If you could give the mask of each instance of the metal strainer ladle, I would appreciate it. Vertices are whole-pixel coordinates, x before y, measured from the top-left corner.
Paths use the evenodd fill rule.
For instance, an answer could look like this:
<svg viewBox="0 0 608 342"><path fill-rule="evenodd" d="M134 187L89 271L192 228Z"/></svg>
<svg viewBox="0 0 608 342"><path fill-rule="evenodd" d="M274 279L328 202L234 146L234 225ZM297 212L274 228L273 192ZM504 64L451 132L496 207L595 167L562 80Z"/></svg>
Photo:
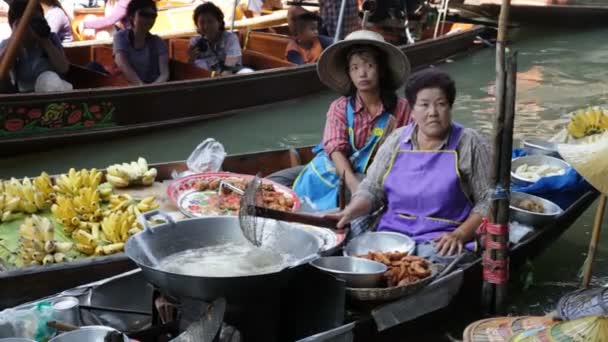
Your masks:
<svg viewBox="0 0 608 342"><path fill-rule="evenodd" d="M256 246L262 246L264 235L264 228L265 220L260 220L260 218L275 219L273 220L300 223L325 228L336 229L338 221L334 219L313 215L289 212L271 209L259 206L258 203L263 203L261 187L262 187L260 176L256 175L248 184L241 199L239 211L239 222L241 230L246 239Z"/></svg>

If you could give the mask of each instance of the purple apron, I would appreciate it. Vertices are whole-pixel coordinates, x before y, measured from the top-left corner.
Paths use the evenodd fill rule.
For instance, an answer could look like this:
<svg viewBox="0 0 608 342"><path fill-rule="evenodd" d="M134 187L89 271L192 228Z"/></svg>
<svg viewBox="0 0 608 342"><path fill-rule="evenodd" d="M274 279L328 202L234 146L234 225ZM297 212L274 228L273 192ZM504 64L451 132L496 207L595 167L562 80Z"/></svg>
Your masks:
<svg viewBox="0 0 608 342"><path fill-rule="evenodd" d="M467 219L472 209L472 205L462 189L459 177L458 164L458 156L456 149L464 127L452 122L446 149L432 151L426 150L414 150L411 141L405 142L406 138L411 134L414 126L410 123L401 135L402 143L384 180L384 188L387 204L387 210L382 216L377 231L390 231L402 233L411 237L419 243L431 240L447 232L453 231L463 222ZM467 249L474 249L474 244L467 244Z"/></svg>

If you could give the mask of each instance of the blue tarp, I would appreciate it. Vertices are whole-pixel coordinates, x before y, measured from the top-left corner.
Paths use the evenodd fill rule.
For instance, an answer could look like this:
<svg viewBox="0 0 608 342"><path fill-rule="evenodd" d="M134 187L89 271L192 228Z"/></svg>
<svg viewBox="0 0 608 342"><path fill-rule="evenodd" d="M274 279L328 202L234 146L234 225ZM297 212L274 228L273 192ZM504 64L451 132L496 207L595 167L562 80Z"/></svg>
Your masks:
<svg viewBox="0 0 608 342"><path fill-rule="evenodd" d="M586 192L594 188L584 180L573 168L569 168L564 175L559 176L543 177L538 181L530 185L524 186L516 185L512 185L511 191L516 192L525 192L551 201L559 205L562 209L566 209ZM521 149L514 149L512 153L513 158L519 157L527 155L527 152Z"/></svg>

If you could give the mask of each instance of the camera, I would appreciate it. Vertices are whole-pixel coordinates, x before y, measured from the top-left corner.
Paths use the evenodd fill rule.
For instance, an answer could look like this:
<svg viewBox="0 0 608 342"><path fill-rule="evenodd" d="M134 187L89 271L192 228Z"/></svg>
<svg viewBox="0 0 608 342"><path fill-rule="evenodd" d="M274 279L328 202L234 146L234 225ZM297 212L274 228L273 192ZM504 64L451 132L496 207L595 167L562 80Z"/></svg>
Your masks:
<svg viewBox="0 0 608 342"><path fill-rule="evenodd" d="M51 31L50 27L44 17L39 16L35 16L31 19L30 26L31 28L38 37L43 38L48 38L50 35Z"/></svg>
<svg viewBox="0 0 608 342"><path fill-rule="evenodd" d="M196 46L202 54L208 50L209 46L207 40L204 38L200 38L196 45Z"/></svg>

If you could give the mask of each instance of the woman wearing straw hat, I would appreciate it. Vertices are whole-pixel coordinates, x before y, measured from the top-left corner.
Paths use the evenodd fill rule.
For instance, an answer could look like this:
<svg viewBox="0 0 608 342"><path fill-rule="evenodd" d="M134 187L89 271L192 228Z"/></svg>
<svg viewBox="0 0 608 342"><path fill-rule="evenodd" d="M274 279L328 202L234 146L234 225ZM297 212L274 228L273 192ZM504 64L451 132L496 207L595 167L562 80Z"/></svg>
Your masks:
<svg viewBox="0 0 608 342"><path fill-rule="evenodd" d="M403 52L394 46L385 42L381 35L372 31L360 30L350 34L343 40L328 47L322 54L317 66L318 75L323 83L343 96L333 102L329 109L322 143L315 148L316 156L299 174L294 183L294 191L317 210L329 210L337 207L339 175L344 175L347 188L351 193L355 192L359 183L360 175L364 174L378 145L392 128L403 126L409 122L410 109L406 100L397 96L395 92L402 85L410 70L409 62Z"/></svg>
<svg viewBox="0 0 608 342"><path fill-rule="evenodd" d="M406 98L412 106L413 123L394 131L381 146L365 178L360 185L351 202L341 213L332 215L339 220L338 227L342 227L354 219L384 208L375 227L379 231L391 231L411 236L418 244L418 254L437 262L448 262L465 249L475 250L475 232L488 212L489 202L487 192L490 187L490 151L487 142L475 131L451 121L451 111L455 98L456 90L454 81L444 72L434 69L426 69L410 76L406 85ZM358 231L354 221L351 230Z"/></svg>

